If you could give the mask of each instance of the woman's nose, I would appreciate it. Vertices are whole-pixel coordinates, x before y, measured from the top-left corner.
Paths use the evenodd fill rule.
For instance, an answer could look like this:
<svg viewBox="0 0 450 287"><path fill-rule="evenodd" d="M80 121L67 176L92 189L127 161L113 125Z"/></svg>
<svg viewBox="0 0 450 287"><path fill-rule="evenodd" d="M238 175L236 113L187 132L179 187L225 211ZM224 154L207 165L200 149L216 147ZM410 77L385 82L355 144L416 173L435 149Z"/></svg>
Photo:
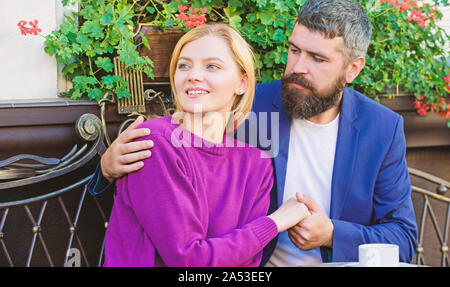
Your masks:
<svg viewBox="0 0 450 287"><path fill-rule="evenodd" d="M194 67L189 71L188 80L191 81L202 81L204 77L203 72L199 67Z"/></svg>

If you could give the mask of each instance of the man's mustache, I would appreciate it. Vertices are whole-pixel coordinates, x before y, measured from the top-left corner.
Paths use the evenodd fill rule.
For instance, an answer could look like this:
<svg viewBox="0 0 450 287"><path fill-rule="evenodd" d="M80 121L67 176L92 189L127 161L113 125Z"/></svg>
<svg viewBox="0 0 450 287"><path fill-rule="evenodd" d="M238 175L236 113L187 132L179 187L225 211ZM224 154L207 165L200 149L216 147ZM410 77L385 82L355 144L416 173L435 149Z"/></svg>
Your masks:
<svg viewBox="0 0 450 287"><path fill-rule="evenodd" d="M308 81L305 77L299 74L293 73L290 74L285 76L283 76L282 81L287 84L290 83L292 83L300 85L308 89L312 90L313 88L313 87L312 83Z"/></svg>

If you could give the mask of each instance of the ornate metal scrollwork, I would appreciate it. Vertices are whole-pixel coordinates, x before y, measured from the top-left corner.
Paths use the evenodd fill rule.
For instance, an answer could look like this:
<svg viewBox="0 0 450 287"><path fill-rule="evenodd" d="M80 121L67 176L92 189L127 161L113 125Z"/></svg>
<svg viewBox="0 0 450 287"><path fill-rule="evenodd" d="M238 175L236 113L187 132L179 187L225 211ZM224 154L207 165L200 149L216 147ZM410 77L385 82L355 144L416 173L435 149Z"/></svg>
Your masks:
<svg viewBox="0 0 450 287"><path fill-rule="evenodd" d="M75 129L80 138L88 142L94 142L88 151L88 144L84 144L80 149L77 144L72 148L70 152L60 159L54 158L46 158L27 154L15 156L7 159L0 162L0 180L10 180L8 181L0 182L0 190L5 189L22 186L43 181L66 174L84 165L98 153L102 154L106 148L103 142L103 133L101 121L95 114L83 114L77 121L75 125ZM26 163L22 163L24 160L37 162L39 164Z"/></svg>
<svg viewBox="0 0 450 287"><path fill-rule="evenodd" d="M86 141L93 141L101 136L100 132L102 127L102 123L96 115L87 113L88 114L84 114L75 122L76 130L78 136Z"/></svg>
<svg viewBox="0 0 450 287"><path fill-rule="evenodd" d="M91 242L84 237L79 236L80 231L79 225L86 226L89 222L89 229L97 225L98 235L89 232L89 236L97 236L98 247L94 251L100 253L98 259L98 266L102 264L105 227L107 223L107 216L97 197L87 196L86 185L92 174L57 190L39 195L12 201L0 202L0 265L5 264L11 266L32 266L34 260L47 262L48 266L55 266L61 264L68 267L70 252L74 248L80 251L80 265L82 259L84 266L89 266L92 256L86 251L86 246L93 246ZM0 181L0 189L9 189L14 191L15 187L30 185L32 191L33 184L41 182L74 172L82 168L95 156L105 150L103 131L101 121L96 115L87 113L82 115L75 123L75 130L79 137L86 143L80 148L76 145L63 158L46 158L33 155L18 155L0 162L0 180L8 179L10 181ZM58 226L66 224L68 228L59 229L58 241L68 239L65 255L55 251L52 245L54 238L47 233L47 229L54 229L54 223L49 224L43 215L50 214L46 217L54 217L56 211L63 216ZM90 212L85 207L91 205L85 201L94 202L98 212L96 218L89 218L88 223L84 220L81 225L82 212ZM22 236L32 241L25 241L27 253L25 261L21 261L20 253L11 242L18 241L23 242ZM25 227L21 232L21 238L15 238L10 226L17 223L20 217L20 225ZM77 205L67 204L63 198L68 197L73 200L79 197ZM36 207L39 211L38 215L33 211ZM24 159L34 163L23 163ZM44 253L39 253L38 248ZM71 175L65 178L71 179ZM24 213L25 217L21 217Z"/></svg>

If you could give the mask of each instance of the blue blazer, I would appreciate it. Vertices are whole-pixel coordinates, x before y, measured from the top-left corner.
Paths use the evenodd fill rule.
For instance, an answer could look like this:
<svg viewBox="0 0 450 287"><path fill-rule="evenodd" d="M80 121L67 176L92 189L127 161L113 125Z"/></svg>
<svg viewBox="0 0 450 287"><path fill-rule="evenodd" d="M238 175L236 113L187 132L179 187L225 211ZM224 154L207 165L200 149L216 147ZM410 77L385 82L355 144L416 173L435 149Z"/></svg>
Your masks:
<svg viewBox="0 0 450 287"><path fill-rule="evenodd" d="M406 145L403 129L403 118L397 114L354 90L345 88L342 99L332 181L330 217L334 225L333 240L333 248L321 248L323 262L339 262L358 261L358 245L366 243L393 243L399 246L400 261L409 263L415 254L417 230L416 220L411 198L411 186L405 157ZM281 80L269 83L257 85L253 109L258 126L258 134L265 133L262 138L278 137L278 141L271 140L269 145L258 138L258 146L275 155L273 159L275 175L275 181L271 196L270 212L274 211L283 201L289 146L291 119L284 110L281 94ZM265 249L261 265L264 266L273 252L277 239L276 237ZM302 172L298 171L301 177Z"/></svg>

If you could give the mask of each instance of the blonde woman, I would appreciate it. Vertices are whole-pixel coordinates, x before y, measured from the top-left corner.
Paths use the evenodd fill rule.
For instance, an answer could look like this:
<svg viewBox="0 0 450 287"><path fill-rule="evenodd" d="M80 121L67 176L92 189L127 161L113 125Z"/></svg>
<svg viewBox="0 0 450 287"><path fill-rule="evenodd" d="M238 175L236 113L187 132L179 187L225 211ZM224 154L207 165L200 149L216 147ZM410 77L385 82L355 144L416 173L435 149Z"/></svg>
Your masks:
<svg viewBox="0 0 450 287"><path fill-rule="evenodd" d="M244 120L243 116L250 111L254 95L255 80L253 55L247 43L234 29L224 24L213 24L198 27L188 32L180 39L173 53L170 68L170 77L177 110L176 117L164 117L144 122L141 127L151 128L151 134L139 140L152 140L156 143L151 158L146 160L143 168L117 181L117 192L106 236L105 266L258 266L261 260L263 247L279 233L295 225L309 214L306 207L294 199L287 202L271 215L266 216L269 206L269 194L273 184L273 171L271 159L262 157L259 149L246 145L226 136L227 127L233 129Z"/></svg>

